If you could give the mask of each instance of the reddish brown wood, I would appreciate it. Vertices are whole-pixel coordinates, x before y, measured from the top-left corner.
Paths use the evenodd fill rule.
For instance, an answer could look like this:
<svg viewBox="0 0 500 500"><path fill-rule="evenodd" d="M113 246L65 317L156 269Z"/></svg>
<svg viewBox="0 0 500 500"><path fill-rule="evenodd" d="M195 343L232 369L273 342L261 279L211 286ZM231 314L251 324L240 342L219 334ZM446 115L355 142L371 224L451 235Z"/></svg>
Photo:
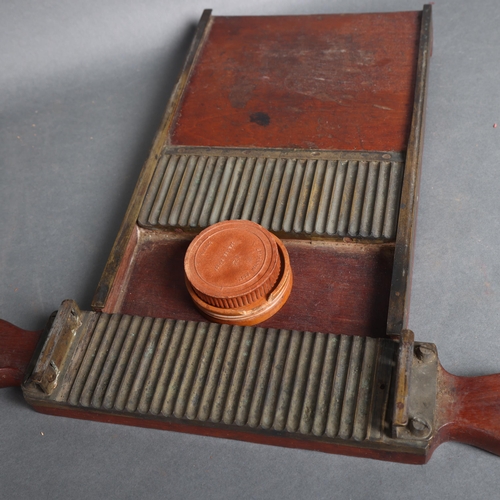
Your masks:
<svg viewBox="0 0 500 500"><path fill-rule="evenodd" d="M35 350L41 331L31 331L23 330L3 320L0 320L0 387L20 386L23 381L27 367Z"/></svg>
<svg viewBox="0 0 500 500"><path fill-rule="evenodd" d="M296 439L285 436L275 435L274 436L259 434L257 429L255 433L232 429L227 427L223 429L210 426L210 424L203 426L192 423L170 422L144 417L116 415L88 410L40 405L35 401L30 402L37 411L47 414L94 421L179 432L265 444L290 448L295 448L360 457L411 464L424 464L430 456L424 454L368 448L363 447L361 443L355 446L341 445L313 439Z"/></svg>
<svg viewBox="0 0 500 500"><path fill-rule="evenodd" d="M184 95L171 132L171 143L177 145L292 148L316 149L402 151L407 147L411 122L421 15L420 11L395 13L266 17L215 17L209 36Z"/></svg>
<svg viewBox="0 0 500 500"><path fill-rule="evenodd" d="M382 337L385 333L394 248L393 244L355 244L339 242L316 243L296 240L284 240L290 258L294 281L292 292L287 302L277 314L261 324L266 327L317 331L340 334ZM129 264L129 273L126 280L115 283L111 300L113 307L105 306L104 311L150 316L201 321L206 320L195 307L185 286L183 262L190 238L170 236L166 238L164 234L141 230L142 235L133 258Z"/></svg>
<svg viewBox="0 0 500 500"><path fill-rule="evenodd" d="M500 456L500 374L472 377L459 377L449 373L440 366L438 378L438 391L437 408L438 438L433 446L435 447L442 442L451 440L457 441L481 448Z"/></svg>
<svg viewBox="0 0 500 500"><path fill-rule="evenodd" d="M139 229L136 225L131 231L130 237L124 246L122 257L116 269L116 273L112 282L111 290L110 291L98 289L98 291L102 293L101 300L105 300L107 310L112 311L118 308L117 301L126 292L122 289L123 283L127 283L129 271L129 264L133 259L133 255L136 249L138 239ZM96 297L94 297L93 305L95 303Z"/></svg>

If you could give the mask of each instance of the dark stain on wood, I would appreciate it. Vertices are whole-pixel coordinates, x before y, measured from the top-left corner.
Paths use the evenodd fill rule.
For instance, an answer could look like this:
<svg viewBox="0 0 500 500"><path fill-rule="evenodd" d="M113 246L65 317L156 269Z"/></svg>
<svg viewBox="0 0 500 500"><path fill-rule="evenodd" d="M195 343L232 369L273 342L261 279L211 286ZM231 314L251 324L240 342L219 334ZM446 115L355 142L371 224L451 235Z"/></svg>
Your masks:
<svg viewBox="0 0 500 500"><path fill-rule="evenodd" d="M255 112L257 113L252 113L250 116L250 122L254 123L261 126L268 126L270 123L270 118L268 114L263 112Z"/></svg>

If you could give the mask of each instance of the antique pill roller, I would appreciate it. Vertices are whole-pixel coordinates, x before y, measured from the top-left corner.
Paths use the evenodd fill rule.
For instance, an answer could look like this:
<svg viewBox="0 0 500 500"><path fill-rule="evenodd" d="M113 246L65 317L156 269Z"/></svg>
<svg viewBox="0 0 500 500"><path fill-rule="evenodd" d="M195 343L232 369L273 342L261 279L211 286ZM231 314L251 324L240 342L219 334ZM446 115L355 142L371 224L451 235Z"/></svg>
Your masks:
<svg viewBox="0 0 500 500"><path fill-rule="evenodd" d="M203 15L189 55L140 178L89 311L81 311L74 302L66 300L43 332L25 332L3 322L1 327L0 374L1 386L21 384L26 400L40 412L411 463L424 463L440 443L453 438L500 454L499 396L497 390L500 375L471 378L451 376L441 367L434 344L416 342L407 328L411 269L422 145L427 76L431 45L431 7L426 5L422 12L283 17L212 17L209 11ZM183 273L187 250L198 234L219 222L249 220L275 235L281 263L288 256L294 279L289 298L255 325L230 324L194 304ZM188 274L188 286L197 288L196 279ZM212 306L210 292L202 302ZM262 292L268 300L273 286Z"/></svg>

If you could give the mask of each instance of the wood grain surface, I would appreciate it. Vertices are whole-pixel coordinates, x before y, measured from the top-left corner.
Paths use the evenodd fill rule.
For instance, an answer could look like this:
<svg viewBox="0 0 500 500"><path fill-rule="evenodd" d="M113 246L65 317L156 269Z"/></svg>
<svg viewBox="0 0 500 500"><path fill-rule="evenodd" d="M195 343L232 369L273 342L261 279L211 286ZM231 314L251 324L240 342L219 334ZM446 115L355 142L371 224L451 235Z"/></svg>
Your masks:
<svg viewBox="0 0 500 500"><path fill-rule="evenodd" d="M420 11L376 14L265 17L214 17L212 28L184 95L172 127L171 144L233 147L261 147L348 150L406 151L411 122L421 15Z"/></svg>
<svg viewBox="0 0 500 500"><path fill-rule="evenodd" d="M275 316L263 323L264 327L293 329L329 333L380 337L385 335L394 248L393 244L364 244L283 240L289 254L295 282L289 300ZM152 231L140 230L142 234L139 238L136 251L131 261L126 264L129 268L123 279L116 283L104 312L118 312L137 315L202 321L206 320L195 307L186 289L184 275L184 255L191 240L189 236L177 236Z"/></svg>

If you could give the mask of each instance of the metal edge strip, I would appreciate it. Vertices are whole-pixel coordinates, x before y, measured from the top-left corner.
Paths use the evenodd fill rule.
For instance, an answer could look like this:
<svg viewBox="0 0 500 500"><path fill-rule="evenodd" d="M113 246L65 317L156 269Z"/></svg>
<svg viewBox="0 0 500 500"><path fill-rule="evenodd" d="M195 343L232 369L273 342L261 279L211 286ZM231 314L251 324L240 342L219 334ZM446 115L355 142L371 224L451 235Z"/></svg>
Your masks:
<svg viewBox="0 0 500 500"><path fill-rule="evenodd" d="M251 147L247 148L192 146L178 146L168 145L164 151L165 154L180 155L195 155L253 157L264 158L320 159L329 160L343 160L348 161L352 160L365 161L380 161L405 162L405 152L389 151L367 151L345 150L318 150L275 148L261 148Z"/></svg>
<svg viewBox="0 0 500 500"><path fill-rule="evenodd" d="M103 308L113 285L115 277L136 222L141 206L152 176L155 170L157 162L161 155L167 141L167 137L181 99L197 60L203 48L212 24L211 10L205 10L201 17L184 66L168 104L160 127L155 137L151 151L142 169L124 218L91 303L92 309L99 310Z"/></svg>
<svg viewBox="0 0 500 500"><path fill-rule="evenodd" d="M422 15L413 112L410 135L407 152L396 238L394 262L390 294L387 327L387 334L391 336L399 336L408 323L411 278L415 232L423 146L425 114L429 66L432 44L432 5L424 5Z"/></svg>

